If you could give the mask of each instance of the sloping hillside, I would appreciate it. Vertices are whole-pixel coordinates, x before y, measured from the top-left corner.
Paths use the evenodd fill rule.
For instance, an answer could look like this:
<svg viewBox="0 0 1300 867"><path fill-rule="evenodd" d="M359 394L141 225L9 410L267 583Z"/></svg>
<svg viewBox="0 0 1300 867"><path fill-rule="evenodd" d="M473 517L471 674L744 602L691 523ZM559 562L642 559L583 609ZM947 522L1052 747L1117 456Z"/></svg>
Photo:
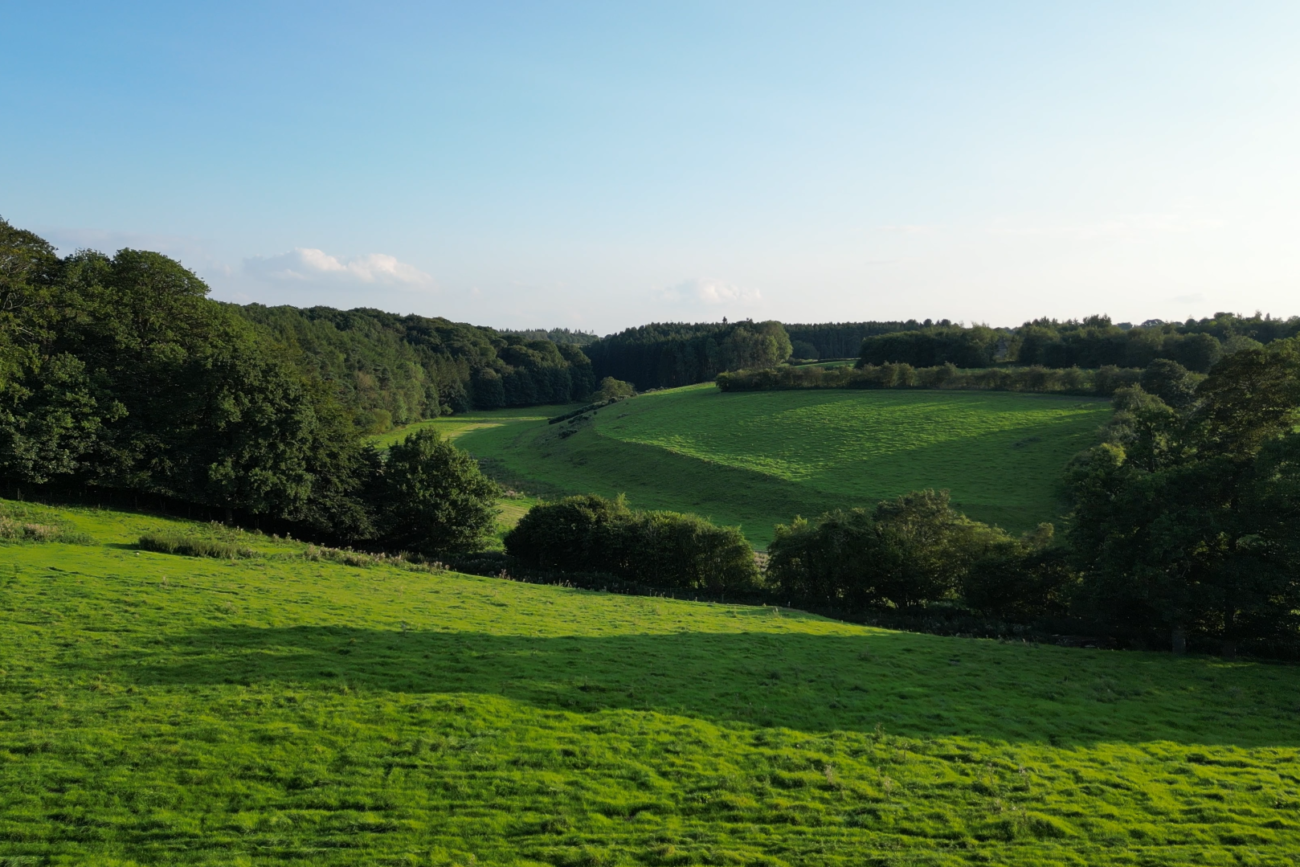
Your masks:
<svg viewBox="0 0 1300 867"><path fill-rule="evenodd" d="M915 635L853 626L784 610L625 597L380 566L358 568L316 559L299 543L121 513L3 504L9 536L56 536L82 543L8 541L0 545L0 857L11 863L182 864L1092 864L1288 864L1300 847L1300 733L1292 667ZM150 530L215 538L253 550L257 556L231 561L137 552L132 542Z"/></svg>
<svg viewBox="0 0 1300 867"><path fill-rule="evenodd" d="M697 512L722 523L741 525L749 539L760 547L770 540L774 524L840 507L870 506L882 499L923 488L949 489L957 506L973 518L1020 531L1059 517L1056 484L1069 457L1092 444L1111 411L1106 401L1073 397L985 392L869 391L791 391L724 394L706 385L649 394L605 408L576 424L547 425L541 420L504 419L496 426L490 413L473 417L483 428L466 431L457 444L490 461L494 469L546 493L625 493L635 506Z"/></svg>

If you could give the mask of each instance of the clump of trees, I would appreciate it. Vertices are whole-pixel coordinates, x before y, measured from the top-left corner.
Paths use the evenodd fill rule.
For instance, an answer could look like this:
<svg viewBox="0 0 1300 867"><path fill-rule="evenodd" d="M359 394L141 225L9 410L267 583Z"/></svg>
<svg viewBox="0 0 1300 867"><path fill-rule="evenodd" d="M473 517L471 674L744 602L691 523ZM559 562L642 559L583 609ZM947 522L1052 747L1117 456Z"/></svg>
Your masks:
<svg viewBox="0 0 1300 867"><path fill-rule="evenodd" d="M752 550L738 528L718 527L696 516L663 511L634 511L620 498L612 500L593 495L583 495L533 507L505 538L506 552L530 569L607 573L637 584L669 590L697 590L715 593L743 593L755 590L761 581Z"/></svg>
<svg viewBox="0 0 1300 867"><path fill-rule="evenodd" d="M1300 620L1300 408L1300 340L1290 339L1236 352L1220 361L1193 391L1176 376L1151 383L1161 394L1150 394L1139 386L1116 396L1117 413L1104 442L1075 459L1066 475L1073 506L1067 535L1075 565L1084 577L1082 604L1112 631L1131 634L1160 629L1178 646L1190 635L1217 638L1229 654L1244 641L1256 646L1294 641Z"/></svg>
<svg viewBox="0 0 1300 867"><path fill-rule="evenodd" d="M638 390L673 387L709 381L723 371L776 366L791 356L791 341L784 327L776 321L760 322L744 321L728 324L657 323L626 330L583 347L598 377L611 377L629 382Z"/></svg>
<svg viewBox="0 0 1300 867"><path fill-rule="evenodd" d="M964 603L986 616L1019 619L1059 613L1073 578L1051 546L1054 530L1049 523L1017 539L996 527L973 521L953 509L946 491L925 490L880 503L873 509L836 510L815 521L796 519L792 524L779 526L769 552L766 581L777 597L825 608L857 613L873 609L911 610L940 603Z"/></svg>

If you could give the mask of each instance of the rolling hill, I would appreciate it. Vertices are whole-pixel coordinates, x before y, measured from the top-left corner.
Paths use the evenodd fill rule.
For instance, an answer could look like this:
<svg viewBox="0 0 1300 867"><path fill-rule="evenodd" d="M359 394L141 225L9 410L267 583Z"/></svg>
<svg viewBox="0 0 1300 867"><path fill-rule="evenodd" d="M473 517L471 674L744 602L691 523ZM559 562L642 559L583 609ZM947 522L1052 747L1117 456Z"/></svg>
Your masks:
<svg viewBox="0 0 1300 867"><path fill-rule="evenodd" d="M752 543L762 547L771 539L773 526L801 514L808 518L837 507L872 506L879 500L922 488L950 489L955 505L973 518L1021 531L1060 516L1054 488L1069 457L1094 443L1096 431L1110 416L1110 405L1103 400L1048 395L952 391L791 391L724 394L709 384L647 394L600 410L587 421L547 425L543 416L561 411L554 408L457 416L429 423L457 432L459 444L484 460L493 472L534 493L550 496L575 493L626 494L634 507L696 512L724 524L741 526Z"/></svg>

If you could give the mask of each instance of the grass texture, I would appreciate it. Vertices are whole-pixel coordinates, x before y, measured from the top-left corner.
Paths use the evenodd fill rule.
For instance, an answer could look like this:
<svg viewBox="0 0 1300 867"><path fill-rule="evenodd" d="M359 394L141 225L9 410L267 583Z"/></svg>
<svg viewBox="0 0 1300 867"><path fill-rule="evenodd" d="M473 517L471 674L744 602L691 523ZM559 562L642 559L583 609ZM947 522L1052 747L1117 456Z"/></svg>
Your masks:
<svg viewBox="0 0 1300 867"><path fill-rule="evenodd" d="M546 497L572 493L626 494L632 506L694 512L722 524L741 526L751 542L762 548L771 540L773 526L801 514L810 518L837 507L872 506L880 500L923 488L949 489L957 507L974 518L1019 532L1060 516L1055 486L1070 456L1096 442L1096 430L1110 418L1109 402L1084 398L1010 393L834 390L722 393L710 384L647 394L600 410L589 423L547 425L542 417L479 415L448 419L446 423L462 425L457 443L486 461L492 471Z"/></svg>
<svg viewBox="0 0 1300 867"><path fill-rule="evenodd" d="M1300 721L1295 668L1244 661L1052 647L901 633L844 624L786 610L639 598L379 566L362 569L306 558L299 543L121 513L51 509L26 519L88 533L96 544L0 542L0 864L403 865L1293 865L1300 848ZM221 560L136 551L132 541L147 533L213 537L260 550L255 559Z"/></svg>

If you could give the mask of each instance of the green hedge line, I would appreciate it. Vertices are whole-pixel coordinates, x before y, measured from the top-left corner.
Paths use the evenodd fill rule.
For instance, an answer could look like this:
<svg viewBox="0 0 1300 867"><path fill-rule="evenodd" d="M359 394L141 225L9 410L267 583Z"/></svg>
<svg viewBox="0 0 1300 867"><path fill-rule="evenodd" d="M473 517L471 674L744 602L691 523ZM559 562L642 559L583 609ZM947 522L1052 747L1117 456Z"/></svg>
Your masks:
<svg viewBox="0 0 1300 867"><path fill-rule="evenodd" d="M1085 396L1112 396L1117 390L1139 384L1142 370L1113 367L1088 370L1078 368L1052 369L1038 366L1018 368L964 369L950 364L920 369L901 363L856 367L780 367L722 373L714 380L722 391L750 391L849 388L878 389L902 388L1001 391L1067 394Z"/></svg>

